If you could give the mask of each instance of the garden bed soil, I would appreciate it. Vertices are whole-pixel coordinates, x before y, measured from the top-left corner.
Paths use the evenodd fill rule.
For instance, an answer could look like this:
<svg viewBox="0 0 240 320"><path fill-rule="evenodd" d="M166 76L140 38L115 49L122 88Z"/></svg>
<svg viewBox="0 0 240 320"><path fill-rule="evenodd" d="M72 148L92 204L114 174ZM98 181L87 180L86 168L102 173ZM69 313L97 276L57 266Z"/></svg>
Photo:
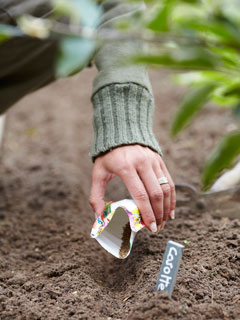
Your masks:
<svg viewBox="0 0 240 320"><path fill-rule="evenodd" d="M185 319L189 320L214 319L240 319L240 220L214 219L206 212L201 214L192 211L188 208L177 208L176 220L168 222L164 230L158 234L152 234L145 229L138 234L130 256L124 260L116 259L99 246L97 242L89 236L94 219L94 215L88 203L92 164L89 155L92 138L92 108L90 102L91 88L96 69L88 69L73 78L57 82L22 99L9 113L3 155L0 167L0 320L24 319L28 320L67 319ZM206 158L218 139L226 132L233 131L236 125L232 121L229 110L207 107L184 133L174 142L169 136L169 126L183 90L172 84L167 73L154 70L151 74L156 100L155 131L165 153L165 160L176 183L190 183L200 189L200 172ZM168 239L185 244L184 253L172 299L161 292L153 292ZM120 180L116 179L109 185L106 200L120 200L129 195Z"/></svg>

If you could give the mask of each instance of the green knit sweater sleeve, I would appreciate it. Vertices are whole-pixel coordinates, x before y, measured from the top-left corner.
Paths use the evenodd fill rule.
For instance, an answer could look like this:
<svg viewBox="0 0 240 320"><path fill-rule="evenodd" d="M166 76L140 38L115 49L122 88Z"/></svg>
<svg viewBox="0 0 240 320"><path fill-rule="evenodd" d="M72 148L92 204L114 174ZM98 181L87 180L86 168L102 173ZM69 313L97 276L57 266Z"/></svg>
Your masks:
<svg viewBox="0 0 240 320"><path fill-rule="evenodd" d="M152 120L154 109L154 102L151 85L148 76L147 70L145 66L133 65L121 65L120 61L131 54L139 51L141 44L131 41L125 42L115 41L103 45L97 52L94 60L98 70L98 73L93 84L92 100L94 109L94 140L91 153L93 159L99 155L118 146L130 144L139 144L147 146L161 154L161 150L159 145L154 136L152 129ZM102 4L104 11L103 21L99 31L101 34L101 28L109 27L118 19L145 9L144 3L127 3L123 1L111 0L105 0Z"/></svg>

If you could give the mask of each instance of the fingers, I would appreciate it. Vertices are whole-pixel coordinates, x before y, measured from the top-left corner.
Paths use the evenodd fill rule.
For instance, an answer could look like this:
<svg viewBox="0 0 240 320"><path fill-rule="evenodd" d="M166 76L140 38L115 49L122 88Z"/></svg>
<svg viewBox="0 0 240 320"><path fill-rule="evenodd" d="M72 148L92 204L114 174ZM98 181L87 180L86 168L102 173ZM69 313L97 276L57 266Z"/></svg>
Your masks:
<svg viewBox="0 0 240 320"><path fill-rule="evenodd" d="M90 193L89 202L93 209L96 215L98 216L102 214L105 208L105 204L104 197L105 193L106 185L110 178L107 172L101 168L101 170L96 166L95 166L92 173L92 181Z"/></svg>
<svg viewBox="0 0 240 320"><path fill-rule="evenodd" d="M168 216L169 217L172 219L175 219L175 215L176 201L176 194L175 185L172 179L170 173L169 175L168 169L167 169L165 164L161 158L160 163L160 165L162 170L164 174L168 179L168 183L170 190L170 208Z"/></svg>
<svg viewBox="0 0 240 320"><path fill-rule="evenodd" d="M138 172L139 176L143 183L148 195L156 220L158 231L161 227L164 219L164 203L165 201L163 191L160 186L158 181L157 178L156 174L153 169L152 166L148 165L150 166L146 166L138 168ZM163 176L163 173L158 173L158 177ZM160 170L160 166L158 166L159 168L159 172Z"/></svg>
<svg viewBox="0 0 240 320"><path fill-rule="evenodd" d="M161 157L153 151L148 148L137 145L131 146L122 146L96 159L93 170L92 177L92 182L89 201L98 217L103 212L105 208L104 196L107 183L115 176L119 176L123 181L132 197L135 201L141 213L144 223L150 231L155 232L159 229L164 227L168 218L173 216L173 212L176 204L176 196L174 183ZM160 185L158 179L158 178L166 176L169 183Z"/></svg>
<svg viewBox="0 0 240 320"><path fill-rule="evenodd" d="M165 175L165 174L160 167L160 164L157 162L155 162L153 166L154 171L156 178L158 186L158 188L160 188L163 195L163 218L161 222L161 229L163 229L167 221L168 217L170 213L170 206L171 192L169 184L159 184L158 178L166 176Z"/></svg>
<svg viewBox="0 0 240 320"><path fill-rule="evenodd" d="M135 170L125 171L127 170L120 172L119 176L123 181L126 186L132 197L135 201L141 213L144 222L148 229L153 232L157 232L157 228L156 219L150 202L148 194L143 183L139 177L136 171Z"/></svg>

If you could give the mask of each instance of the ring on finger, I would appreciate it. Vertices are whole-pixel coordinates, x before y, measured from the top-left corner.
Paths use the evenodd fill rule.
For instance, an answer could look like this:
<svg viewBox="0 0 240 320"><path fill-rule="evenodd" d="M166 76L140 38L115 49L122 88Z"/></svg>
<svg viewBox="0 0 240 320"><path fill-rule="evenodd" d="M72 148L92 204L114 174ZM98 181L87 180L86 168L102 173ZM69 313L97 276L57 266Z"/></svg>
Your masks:
<svg viewBox="0 0 240 320"><path fill-rule="evenodd" d="M164 184L168 184L169 183L168 178L164 176L165 177L162 177L158 178L158 181L160 185Z"/></svg>

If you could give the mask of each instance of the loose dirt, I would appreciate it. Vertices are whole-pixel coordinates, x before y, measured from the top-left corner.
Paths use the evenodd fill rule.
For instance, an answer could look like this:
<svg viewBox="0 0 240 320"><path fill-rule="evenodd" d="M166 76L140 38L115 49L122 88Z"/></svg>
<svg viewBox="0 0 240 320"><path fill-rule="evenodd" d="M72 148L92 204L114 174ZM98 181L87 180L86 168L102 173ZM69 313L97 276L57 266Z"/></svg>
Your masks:
<svg viewBox="0 0 240 320"><path fill-rule="evenodd" d="M92 110L90 102L91 84L96 71L89 68L76 77L55 83L30 95L17 104L9 113L3 158L0 167L0 320L24 319L29 320L64 319L185 319L189 320L214 319L240 319L240 220L214 219L207 213L197 214L188 208L177 208L176 220L167 222L165 230L156 235L148 232L145 227L137 236L130 256L124 260L116 259L101 248L97 242L89 236L94 217L88 202L92 166L89 154L92 137ZM155 71L151 73L156 100L155 131L164 151L166 163L176 182L190 183L199 188L200 172L205 159L214 146L218 138L235 128L228 110L207 107L184 133L174 142L169 137L169 125L183 90L171 84L167 73ZM185 244L184 253L172 299L168 299L165 293L153 292L166 244L169 239ZM105 200L119 200L129 196L121 181L117 179L109 185Z"/></svg>

